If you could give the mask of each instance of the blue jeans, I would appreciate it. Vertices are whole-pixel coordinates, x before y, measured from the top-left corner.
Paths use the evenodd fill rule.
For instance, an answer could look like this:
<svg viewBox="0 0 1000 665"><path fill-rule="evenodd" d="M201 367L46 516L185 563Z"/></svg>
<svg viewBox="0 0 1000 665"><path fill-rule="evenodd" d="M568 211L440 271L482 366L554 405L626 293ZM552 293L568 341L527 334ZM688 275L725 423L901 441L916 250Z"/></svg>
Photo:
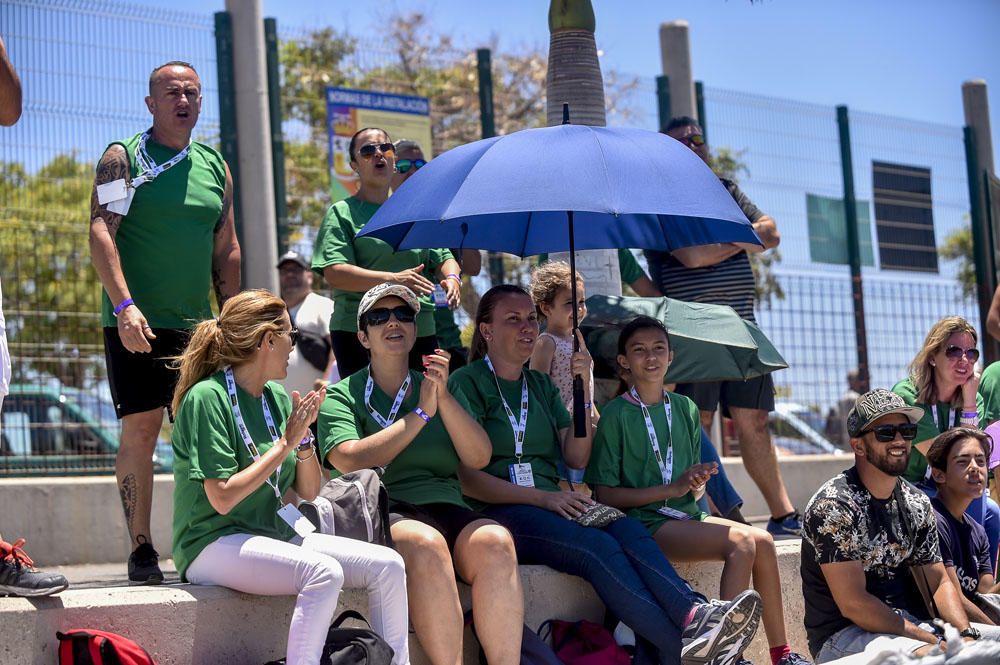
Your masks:
<svg viewBox="0 0 1000 665"><path fill-rule="evenodd" d="M727 515L730 511L743 505L743 500L729 481L717 451L704 429L702 429L701 458L701 463L716 462L719 466L719 472L709 478L706 488L706 493L723 516ZM698 501L699 507L705 512L710 514L707 498L704 494Z"/></svg>
<svg viewBox="0 0 1000 665"><path fill-rule="evenodd" d="M658 649L661 664L676 664L680 662L680 640L682 627L693 606L703 601L674 570L644 526L639 521L628 518L619 519L604 529L583 527L552 512L532 506L503 504L487 507L483 512L504 526L513 534L519 563L546 565L556 570L579 576L591 583L604 604L626 624Z"/></svg>
<svg viewBox="0 0 1000 665"><path fill-rule="evenodd" d="M992 499L985 495L972 501L965 513L984 527L989 544L991 565L996 569L998 552L1000 548L1000 506ZM937 495L937 487L932 481L926 479L917 485L927 495L932 498Z"/></svg>

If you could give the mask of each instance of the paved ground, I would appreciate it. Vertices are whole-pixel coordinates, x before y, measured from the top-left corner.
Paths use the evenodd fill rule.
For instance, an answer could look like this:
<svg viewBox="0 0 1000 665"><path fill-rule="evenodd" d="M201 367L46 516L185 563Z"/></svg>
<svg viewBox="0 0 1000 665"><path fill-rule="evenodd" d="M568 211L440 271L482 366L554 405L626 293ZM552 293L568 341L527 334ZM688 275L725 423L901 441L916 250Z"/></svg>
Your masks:
<svg viewBox="0 0 1000 665"><path fill-rule="evenodd" d="M127 563L108 563L50 567L43 570L57 572L63 574L69 582L71 589L102 588L128 585L127 574ZM160 565L165 577L164 584L181 584L177 574L172 559L160 560Z"/></svg>

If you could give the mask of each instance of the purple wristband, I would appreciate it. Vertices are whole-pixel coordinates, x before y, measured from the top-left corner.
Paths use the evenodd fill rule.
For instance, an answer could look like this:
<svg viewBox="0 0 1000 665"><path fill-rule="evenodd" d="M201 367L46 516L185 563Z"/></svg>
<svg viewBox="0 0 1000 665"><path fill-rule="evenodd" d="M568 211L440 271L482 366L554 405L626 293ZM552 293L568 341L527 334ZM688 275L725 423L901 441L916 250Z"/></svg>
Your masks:
<svg viewBox="0 0 1000 665"><path fill-rule="evenodd" d="M126 308L131 305L135 304L133 298L127 298L120 303L115 307L112 314L116 317Z"/></svg>
<svg viewBox="0 0 1000 665"><path fill-rule="evenodd" d="M426 422L430 424L431 418L424 410L419 407L416 407L413 412Z"/></svg>

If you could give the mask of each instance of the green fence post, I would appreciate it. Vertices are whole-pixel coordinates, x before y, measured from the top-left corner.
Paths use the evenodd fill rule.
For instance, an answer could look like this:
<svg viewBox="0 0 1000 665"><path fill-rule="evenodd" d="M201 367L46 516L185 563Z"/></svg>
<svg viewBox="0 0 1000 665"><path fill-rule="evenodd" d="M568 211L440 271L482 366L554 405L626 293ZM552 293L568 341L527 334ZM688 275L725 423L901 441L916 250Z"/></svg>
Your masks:
<svg viewBox="0 0 1000 665"><path fill-rule="evenodd" d="M662 75L656 77L656 88L659 128L661 131L672 118L671 111L671 101L669 87L669 77Z"/></svg>
<svg viewBox="0 0 1000 665"><path fill-rule="evenodd" d="M477 49L477 65L481 128L482 138L490 138L496 135L493 99L493 87L490 49ZM488 252L488 269L492 284L496 285L505 283L505 274L502 255L498 252Z"/></svg>
<svg viewBox="0 0 1000 665"><path fill-rule="evenodd" d="M264 25L271 139L273 180L277 232L278 252L280 256L288 250L290 230L288 225L283 134L282 129L282 113L280 83L278 42L276 18L264 18Z"/></svg>
<svg viewBox="0 0 1000 665"><path fill-rule="evenodd" d="M970 202L971 233L976 279L976 297L979 310L981 336L984 353L984 366L998 360L998 343L987 332L987 318L996 284L991 248L991 228L987 221L988 213L983 208L983 193L980 187L989 183L981 183L981 178L985 171L979 168L975 139L975 128L965 125L963 132Z"/></svg>
<svg viewBox="0 0 1000 665"><path fill-rule="evenodd" d="M863 392L868 390L870 377L868 360L861 264L853 170L848 111L847 106L842 105L837 107L837 115L843 183L843 203L847 228L846 233L851 274L852 295L856 336L859 377L863 386Z"/></svg>
<svg viewBox="0 0 1000 665"><path fill-rule="evenodd" d="M233 32L229 12L216 12L214 16L215 20L215 29L220 125L220 147L222 155L229 167L234 185L233 200L231 204L234 210L238 241L244 246L244 230L238 204L239 198L237 192L240 183L235 108L235 78L233 60ZM246 263L241 263L241 283L246 283Z"/></svg>
<svg viewBox="0 0 1000 665"><path fill-rule="evenodd" d="M694 82L696 102L696 106L699 124L701 128L703 137L706 142L708 142L707 130L707 123L705 105L703 85L701 81Z"/></svg>

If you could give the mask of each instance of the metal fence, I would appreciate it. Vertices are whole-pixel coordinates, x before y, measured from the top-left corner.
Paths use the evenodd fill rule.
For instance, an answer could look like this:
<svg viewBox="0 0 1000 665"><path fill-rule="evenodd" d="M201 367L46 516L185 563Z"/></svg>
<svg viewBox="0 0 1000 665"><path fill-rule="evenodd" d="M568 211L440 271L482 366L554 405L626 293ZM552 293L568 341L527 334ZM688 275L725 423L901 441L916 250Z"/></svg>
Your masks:
<svg viewBox="0 0 1000 665"><path fill-rule="evenodd" d="M100 286L89 260L88 241L89 202L95 164L108 143L146 129L150 121L144 102L149 74L157 65L175 59L190 61L200 73L205 99L195 138L214 145L218 143L218 109L213 17L106 2L66 0L8 0L0 4L0 22L8 52L22 80L25 112L17 126L0 129L0 276L9 345L13 361L13 387L3 406L3 434L0 446L0 474L110 472L119 432L107 385L99 313ZM161 443L159 456L168 456L168 447Z"/></svg>
<svg viewBox="0 0 1000 665"><path fill-rule="evenodd" d="M0 5L0 24L11 57L23 80L26 107L20 124L3 132L0 153L0 270L16 386L4 404L0 475L24 472L110 470L118 432L108 396L99 319L99 288L87 250L88 206L94 165L107 143L145 129L149 121L143 100L150 70L174 58L192 61L202 78L204 102L195 138L217 146L220 131L213 17L97 0L8 0ZM792 366L775 375L780 399L804 404L823 416L846 387L843 376L857 363L848 269L817 254L816 206L834 206L843 194L835 108L706 87L706 133L716 153L723 149L745 168L736 173L743 188L760 207L775 218L782 233L781 260L770 268L781 293L758 307L758 321ZM330 200L325 131L321 89L327 84L432 96L435 155L479 134L475 52L441 41L414 42L404 52L359 40L324 26L300 28L278 25L283 59L283 109L290 245L307 254ZM967 224L968 198L961 129L851 111L856 198L870 209L873 196L872 168L875 161L910 164L930 170L936 243ZM976 324L975 304L961 295L954 266L941 262L939 275L882 270L876 252L863 271L873 385L889 386L901 377L930 325L941 316L957 312ZM504 133L543 121L544 96L523 93L544 76L544 59L514 58L493 54L497 131ZM608 121L657 128L654 82L631 85L629 75L608 76L615 112ZM326 61L295 61L296 47L319 48ZM866 238L876 243L871 214ZM480 292L490 285L484 277L474 285ZM525 109L510 101L532 99ZM170 449L162 442L159 453L168 458Z"/></svg>

